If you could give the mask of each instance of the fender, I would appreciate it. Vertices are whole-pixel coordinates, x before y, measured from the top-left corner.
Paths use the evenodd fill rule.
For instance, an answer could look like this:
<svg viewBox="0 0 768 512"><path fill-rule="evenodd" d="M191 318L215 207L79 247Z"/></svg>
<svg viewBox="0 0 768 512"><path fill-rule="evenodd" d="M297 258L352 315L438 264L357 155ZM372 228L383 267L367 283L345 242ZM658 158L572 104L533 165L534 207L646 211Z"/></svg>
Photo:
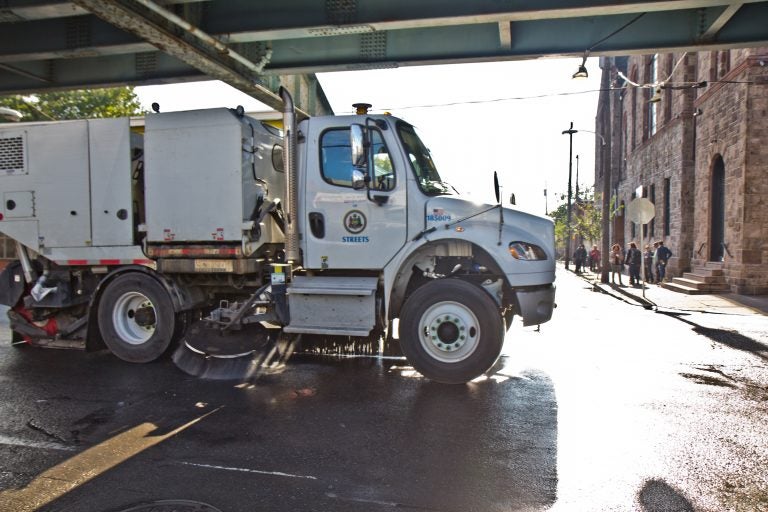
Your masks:
<svg viewBox="0 0 768 512"><path fill-rule="evenodd" d="M385 278L390 277L391 281L389 299L388 318L398 317L400 308L406 299L405 295L412 277L412 268L417 262L436 257L449 256L467 257L471 256L494 274L501 276L504 281L504 286L508 288L508 282L498 263L481 247L463 240L452 238L445 238L426 242L421 244L413 250L409 254L399 265L397 272L389 276L385 270Z"/></svg>
<svg viewBox="0 0 768 512"><path fill-rule="evenodd" d="M554 226L553 221L515 210L503 209L504 223L499 231L499 211L489 205L480 205L452 197L437 197L429 200L426 206L425 229L419 236L407 243L384 270L385 291L387 291L388 318L397 317L411 276L411 269L415 262L431 256L467 256L472 255L493 272L504 276L505 301L518 302L513 290L527 288L550 287L555 279ZM509 247L510 242L523 242L536 245L544 251L546 259L533 261L517 260L510 254ZM455 221L469 216L473 217L460 222Z"/></svg>
<svg viewBox="0 0 768 512"><path fill-rule="evenodd" d="M104 287L118 276L128 272L140 272L151 276L164 286L172 301L175 312L185 311L201 305L205 302L203 293L197 288L184 288L180 287L170 278L148 267L140 265L127 265L110 271L99 283L94 292L89 305L89 310L98 305L99 300L102 294Z"/></svg>

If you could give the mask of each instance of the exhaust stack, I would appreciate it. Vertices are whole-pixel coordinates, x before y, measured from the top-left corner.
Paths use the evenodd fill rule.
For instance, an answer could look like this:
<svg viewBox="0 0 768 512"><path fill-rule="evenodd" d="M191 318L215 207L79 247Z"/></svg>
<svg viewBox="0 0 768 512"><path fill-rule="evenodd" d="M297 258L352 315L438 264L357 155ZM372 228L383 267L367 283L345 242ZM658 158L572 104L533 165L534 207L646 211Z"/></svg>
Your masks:
<svg viewBox="0 0 768 512"><path fill-rule="evenodd" d="M285 204L286 214L286 241L285 250L287 263L293 263L298 262L300 258L298 240L297 208L298 204L298 173L296 161L296 147L297 143L296 126L296 117L294 105L291 95L284 87L280 87L279 94L283 102L283 126L285 146L284 151L284 161L286 172L286 200Z"/></svg>

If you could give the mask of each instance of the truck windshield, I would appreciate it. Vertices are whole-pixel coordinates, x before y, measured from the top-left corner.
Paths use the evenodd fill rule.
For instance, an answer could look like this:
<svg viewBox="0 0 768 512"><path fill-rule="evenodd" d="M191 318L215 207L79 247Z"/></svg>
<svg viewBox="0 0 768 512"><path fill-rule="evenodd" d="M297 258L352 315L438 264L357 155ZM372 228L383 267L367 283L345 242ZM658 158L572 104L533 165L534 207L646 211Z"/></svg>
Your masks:
<svg viewBox="0 0 768 512"><path fill-rule="evenodd" d="M441 178L431 157L429 149L423 143L416 133L413 126L401 121L397 125L397 130L409 161L417 180L418 185L422 192L429 196L444 195L452 195L453 193L451 186L441 180Z"/></svg>

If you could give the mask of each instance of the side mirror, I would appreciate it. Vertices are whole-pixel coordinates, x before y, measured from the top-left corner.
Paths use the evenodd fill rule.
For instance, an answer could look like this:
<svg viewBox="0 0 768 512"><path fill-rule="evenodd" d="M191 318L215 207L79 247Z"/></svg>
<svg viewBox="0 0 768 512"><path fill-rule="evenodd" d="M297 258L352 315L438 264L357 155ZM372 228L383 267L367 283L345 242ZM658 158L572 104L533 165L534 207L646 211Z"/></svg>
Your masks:
<svg viewBox="0 0 768 512"><path fill-rule="evenodd" d="M360 190L366 188L366 182L364 173L357 169L353 169L351 178L352 184L352 188L355 190Z"/></svg>
<svg viewBox="0 0 768 512"><path fill-rule="evenodd" d="M356 168L361 169L365 169L367 166L367 159L365 137L365 131L363 126L359 124L352 124L350 127L350 140L352 165Z"/></svg>
<svg viewBox="0 0 768 512"><path fill-rule="evenodd" d="M509 201L511 205L516 205L516 200L515 195L513 192L510 196Z"/></svg>

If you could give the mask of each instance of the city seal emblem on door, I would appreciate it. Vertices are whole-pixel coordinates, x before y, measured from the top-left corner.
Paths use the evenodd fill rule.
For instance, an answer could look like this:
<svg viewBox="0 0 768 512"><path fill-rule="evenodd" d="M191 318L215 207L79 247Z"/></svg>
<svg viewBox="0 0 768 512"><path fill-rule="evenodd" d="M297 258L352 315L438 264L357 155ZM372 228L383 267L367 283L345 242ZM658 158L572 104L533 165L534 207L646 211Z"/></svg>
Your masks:
<svg viewBox="0 0 768 512"><path fill-rule="evenodd" d="M365 230L367 223L365 215L361 211L357 210L351 210L345 214L344 219L344 226L347 231L352 234L356 234L360 233Z"/></svg>

